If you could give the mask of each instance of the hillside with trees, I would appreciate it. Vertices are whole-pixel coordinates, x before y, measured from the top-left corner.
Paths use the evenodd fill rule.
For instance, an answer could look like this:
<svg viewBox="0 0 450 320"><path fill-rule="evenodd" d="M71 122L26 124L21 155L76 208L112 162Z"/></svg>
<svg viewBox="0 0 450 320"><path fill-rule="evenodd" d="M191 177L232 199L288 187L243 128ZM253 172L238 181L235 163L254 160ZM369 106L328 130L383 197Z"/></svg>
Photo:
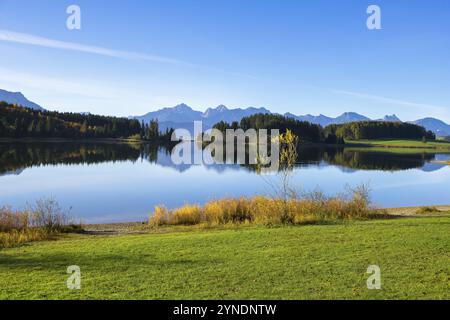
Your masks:
<svg viewBox="0 0 450 320"><path fill-rule="evenodd" d="M161 134L157 121L151 121L150 124L142 124L137 120L107 116L102 116L89 114L73 113L65 113L53 111L37 110L26 108L16 105L0 102L0 137L5 138L51 138L80 139L113 138L115 139L132 137L148 141L169 140L172 132L170 129Z"/></svg>
<svg viewBox="0 0 450 320"><path fill-rule="evenodd" d="M436 140L435 134L421 126L409 123L386 121L364 121L330 125L324 128L322 126L305 121L301 121L293 118L280 115L268 114L258 114L243 118L240 122L229 123L222 121L213 126L223 132L227 129L243 129L244 131L250 129L279 129L281 133L285 133L288 129L301 139L301 141L306 142L334 144L344 144L346 140L354 140L395 139L428 140Z"/></svg>
<svg viewBox="0 0 450 320"><path fill-rule="evenodd" d="M147 141L158 142L169 142L174 129L167 129L161 133L158 120L152 120L148 123L140 122L135 119L122 118L87 114L38 110L30 109L0 101L0 138L53 138L76 139L99 139L103 138L124 139L131 137ZM284 134L288 129L304 142L335 144L343 144L344 140L379 139L401 139L432 140L436 138L434 133L418 125L408 123L379 121L366 121L335 125L330 125L324 128L319 125L285 116L272 114L256 114L244 118L239 122L229 123L222 121L213 126L223 132L227 129L241 129L245 131L249 129L277 129Z"/></svg>
<svg viewBox="0 0 450 320"><path fill-rule="evenodd" d="M364 121L362 122L355 122L339 125L329 125L324 130L324 134L327 136L334 136L338 139L354 140L373 139L396 139L435 140L436 138L435 134L421 126L413 124L400 122L370 121Z"/></svg>
<svg viewBox="0 0 450 320"><path fill-rule="evenodd" d="M256 130L265 129L269 130L274 129L279 129L281 134L289 130L303 141L308 142L322 142L324 139L322 126L308 122L302 121L280 115L268 114L257 114L248 117L244 117L240 122L234 122L230 124L222 121L216 124L214 128L223 132L227 129L242 129L245 131L249 129L254 129Z"/></svg>

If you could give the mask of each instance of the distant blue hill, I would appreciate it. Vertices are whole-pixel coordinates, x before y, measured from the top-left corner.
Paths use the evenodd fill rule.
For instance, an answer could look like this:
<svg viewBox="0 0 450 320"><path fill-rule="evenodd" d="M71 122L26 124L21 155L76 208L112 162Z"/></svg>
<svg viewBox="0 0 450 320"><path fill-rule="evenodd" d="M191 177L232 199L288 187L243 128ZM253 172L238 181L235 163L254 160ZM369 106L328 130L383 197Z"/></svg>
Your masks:
<svg viewBox="0 0 450 320"><path fill-rule="evenodd" d="M253 107L245 108L230 109L223 105L213 108L209 108L204 112L196 111L185 104L181 104L171 108L165 108L152 112L150 112L142 116L138 116L130 117L147 123L156 118L162 126L178 124L184 124L195 121L202 121L205 127L211 127L218 122L223 121L230 123L237 121L239 122L242 118L257 114L271 114L272 112L265 108L257 108ZM335 118L328 117L323 115L316 116L310 115L298 116L291 113L284 114L284 116L293 118L301 121L305 121L324 126L331 124L340 124L359 121L371 121L369 118L354 112L347 112Z"/></svg>
<svg viewBox="0 0 450 320"><path fill-rule="evenodd" d="M425 127L428 130L432 131L439 137L445 137L450 136L450 125L449 125L442 121L438 119L432 118L423 118L425 119L420 119L413 122L412 123Z"/></svg>
<svg viewBox="0 0 450 320"><path fill-rule="evenodd" d="M403 122L395 115L387 115L381 119L376 120L378 121L393 122Z"/></svg>
<svg viewBox="0 0 450 320"><path fill-rule="evenodd" d="M0 89L0 101L2 101L6 102L10 104L15 104L32 109L44 111L45 109L39 105L29 100L20 92L12 92Z"/></svg>
<svg viewBox="0 0 450 320"><path fill-rule="evenodd" d="M193 110L193 109L185 104L181 104L171 108L165 108L152 112L150 112L142 116L138 116L130 117L148 124L151 120L158 119L161 130L165 130L167 128L184 128L191 131L194 121L203 121L203 129L211 129L217 122L224 121L230 123L237 121L239 122L242 118L256 114L265 113L270 113L270 111L263 108L229 109L225 106L221 105L215 108L210 108L203 112Z"/></svg>

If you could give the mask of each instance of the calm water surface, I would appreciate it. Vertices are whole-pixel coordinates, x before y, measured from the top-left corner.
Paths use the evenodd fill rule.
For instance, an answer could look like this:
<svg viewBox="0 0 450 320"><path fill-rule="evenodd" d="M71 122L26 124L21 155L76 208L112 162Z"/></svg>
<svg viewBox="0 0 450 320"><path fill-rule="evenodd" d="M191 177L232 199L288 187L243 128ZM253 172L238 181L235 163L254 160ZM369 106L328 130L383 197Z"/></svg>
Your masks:
<svg viewBox="0 0 450 320"><path fill-rule="evenodd" d="M171 161L169 152L161 147L120 144L80 143L0 143L0 206L9 205L15 208L22 208L40 198L55 198L64 208L71 208L71 215L88 223L122 222L127 221L145 221L155 205L163 204L170 208L189 203L203 203L211 199L229 196L235 197L269 193L270 189L263 178L248 168L236 165L228 166L175 166ZM335 194L343 191L346 185L355 186L365 182L370 184L374 203L383 207L450 204L450 166L434 163L439 160L450 160L450 154L423 154L419 152L407 154L348 149L302 148L294 177L295 185L307 192L318 188L328 194ZM268 179L277 179L272 175Z"/></svg>

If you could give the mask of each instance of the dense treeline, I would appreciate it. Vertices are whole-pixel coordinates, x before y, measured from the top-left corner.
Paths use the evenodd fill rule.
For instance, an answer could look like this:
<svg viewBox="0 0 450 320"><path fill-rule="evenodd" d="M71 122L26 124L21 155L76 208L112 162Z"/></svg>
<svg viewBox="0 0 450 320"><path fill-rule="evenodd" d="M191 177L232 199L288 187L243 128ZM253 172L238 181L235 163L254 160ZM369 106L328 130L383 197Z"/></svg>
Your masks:
<svg viewBox="0 0 450 320"><path fill-rule="evenodd" d="M319 125L304 122L291 118L280 115L268 114L257 114L252 116L243 118L240 122L234 122L230 124L222 121L213 126L223 132L227 129L241 129L245 130L252 129L279 129L282 134L288 129L290 130L303 141L310 142L318 142L330 144L344 144L345 139L349 140L372 139L408 139L435 140L435 134L418 125L400 122L367 121L350 123L338 125L330 125L324 128Z"/></svg>
<svg viewBox="0 0 450 320"><path fill-rule="evenodd" d="M225 122L220 122L213 127L223 132L227 129L242 129L245 131L249 129L265 129L269 130L274 129L279 129L281 133L285 133L287 129L288 129L303 141L312 142L320 142L324 141L323 130L321 126L307 122L303 122L292 118L288 118L280 115L266 114L256 114L242 119L240 123L236 122L229 124Z"/></svg>
<svg viewBox="0 0 450 320"><path fill-rule="evenodd" d="M140 123L139 121L125 118L76 113L67 113L52 111L40 111L0 102L0 137L15 138L57 138L78 139L101 138L127 138L132 137L150 141L169 140L172 133L171 129L163 133L160 133L158 123L155 119L148 124Z"/></svg>
<svg viewBox="0 0 450 320"><path fill-rule="evenodd" d="M50 138L68 138L72 139L83 138L126 138L141 133L141 125L139 121L122 118L75 113L64 113L52 111L39 111L5 103L0 101L0 137L22 138L25 137Z"/></svg>
<svg viewBox="0 0 450 320"><path fill-rule="evenodd" d="M174 129L170 129L168 128L163 132L160 131L159 126L158 120L154 119L147 124L143 122L141 124L140 138L143 140L157 142L161 142L163 143L171 141L171 138L174 131Z"/></svg>
<svg viewBox="0 0 450 320"><path fill-rule="evenodd" d="M0 102L0 137L15 138L62 138L75 139L98 138L127 138L132 137L148 141L163 142L170 141L173 129L160 133L158 121L153 119L148 125L132 119L76 113L65 113L53 111L40 111ZM228 129L241 129L245 130L252 129L279 129L281 133L285 133L288 128L302 141L307 142L335 144L343 144L345 139L351 140L368 139L418 139L435 140L435 134L418 125L399 122L366 121L362 122L355 122L339 125L331 125L323 128L319 125L309 123L280 115L268 114L256 114L242 119L241 121L232 123L220 122L213 127L222 131Z"/></svg>
<svg viewBox="0 0 450 320"><path fill-rule="evenodd" d="M355 122L344 124L327 126L324 130L324 134L328 136L334 136L338 139L358 140L365 139L420 139L435 140L436 136L433 132L427 130L423 127L414 124L399 122L366 121L365 121L361 122Z"/></svg>

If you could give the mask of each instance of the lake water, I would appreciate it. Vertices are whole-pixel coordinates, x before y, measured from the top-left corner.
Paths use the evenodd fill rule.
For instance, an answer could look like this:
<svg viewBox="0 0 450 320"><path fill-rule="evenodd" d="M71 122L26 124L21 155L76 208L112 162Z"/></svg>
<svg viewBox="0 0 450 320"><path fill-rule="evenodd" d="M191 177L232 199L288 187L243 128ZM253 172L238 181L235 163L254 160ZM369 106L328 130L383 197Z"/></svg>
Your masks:
<svg viewBox="0 0 450 320"><path fill-rule="evenodd" d="M237 165L197 166L177 166L172 163L169 151L159 146L97 143L0 143L0 206L7 205L20 209L40 198L55 198L63 208L70 208L71 215L88 223L145 221L156 205L162 204L172 208L188 203L203 203L214 198L248 196L270 193L270 187L264 180L277 181L274 174L262 177L249 168ZM346 148L302 148L293 179L295 186L305 191L311 191L318 188L330 195L343 191L346 185L355 186L365 183L370 184L373 203L383 207L450 204L450 166L434 162L441 160L450 160L450 154L424 154L419 151L406 154Z"/></svg>

